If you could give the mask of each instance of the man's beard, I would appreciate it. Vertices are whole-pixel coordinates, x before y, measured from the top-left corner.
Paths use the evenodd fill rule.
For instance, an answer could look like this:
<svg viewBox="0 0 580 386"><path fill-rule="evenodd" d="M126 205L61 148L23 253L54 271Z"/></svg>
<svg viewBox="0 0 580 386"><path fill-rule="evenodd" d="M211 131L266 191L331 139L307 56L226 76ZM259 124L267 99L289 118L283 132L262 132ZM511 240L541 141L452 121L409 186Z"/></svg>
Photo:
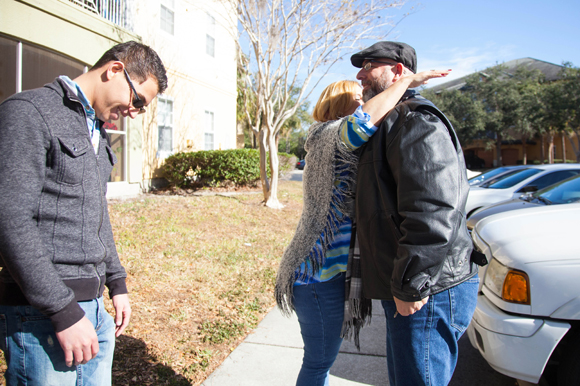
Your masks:
<svg viewBox="0 0 580 386"><path fill-rule="evenodd" d="M366 102L383 91L387 89L391 85L386 78L387 78L386 70L381 76L381 77L373 81L366 81L361 84L364 86L370 83L370 87L365 88L363 92L363 101Z"/></svg>

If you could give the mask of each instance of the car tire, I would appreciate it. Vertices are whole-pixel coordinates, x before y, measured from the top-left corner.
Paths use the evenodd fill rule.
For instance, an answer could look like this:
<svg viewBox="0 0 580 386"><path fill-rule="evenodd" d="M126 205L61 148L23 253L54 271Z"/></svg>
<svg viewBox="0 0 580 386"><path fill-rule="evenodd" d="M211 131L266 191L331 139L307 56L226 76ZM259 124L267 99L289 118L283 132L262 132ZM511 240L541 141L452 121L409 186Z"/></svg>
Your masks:
<svg viewBox="0 0 580 386"><path fill-rule="evenodd" d="M563 343L561 360L558 367L557 380L558 386L580 386L580 366L578 365L580 362L580 346L578 343L580 339L580 325L577 324L567 333L564 339L561 343Z"/></svg>

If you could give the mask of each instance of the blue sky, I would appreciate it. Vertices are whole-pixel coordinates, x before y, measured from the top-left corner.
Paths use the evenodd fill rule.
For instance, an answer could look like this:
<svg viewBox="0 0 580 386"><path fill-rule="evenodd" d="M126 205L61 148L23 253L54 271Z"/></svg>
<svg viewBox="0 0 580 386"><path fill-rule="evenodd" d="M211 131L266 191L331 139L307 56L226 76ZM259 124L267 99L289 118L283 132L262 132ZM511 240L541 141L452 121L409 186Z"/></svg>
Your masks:
<svg viewBox="0 0 580 386"><path fill-rule="evenodd" d="M416 48L418 59L418 71L433 69L453 69L452 74L445 80L431 80L431 86L510 60L529 57L557 64L567 61L572 62L576 67L580 67L580 0L553 0L549 1L529 0L425 0L420 3L409 1L400 9L392 13L399 16L410 11L412 6L416 10L399 23L386 40L395 40L407 43ZM356 69L350 65L349 57L336 65L309 99L316 101L323 88L331 82L342 79L355 79Z"/></svg>

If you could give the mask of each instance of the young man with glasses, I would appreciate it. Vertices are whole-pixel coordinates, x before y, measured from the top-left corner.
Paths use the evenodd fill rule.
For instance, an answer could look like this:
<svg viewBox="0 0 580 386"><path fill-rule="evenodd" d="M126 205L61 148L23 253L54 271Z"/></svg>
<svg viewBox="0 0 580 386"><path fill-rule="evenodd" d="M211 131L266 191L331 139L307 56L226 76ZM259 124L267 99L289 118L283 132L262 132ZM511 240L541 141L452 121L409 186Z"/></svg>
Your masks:
<svg viewBox="0 0 580 386"><path fill-rule="evenodd" d="M159 94L167 88L166 71L159 57L151 48L136 42L127 42L115 46L106 52L91 70L74 79L62 76L41 88L15 94L0 104L0 194L0 259L1 270L0 275L0 347L4 352L7 364L5 375L7 385L33 384L52 385L110 385L115 337L120 335L129 323L131 311L125 282L126 274L117 255L107 208L106 193L108 179L116 160L103 126L103 122L124 117L135 118ZM116 314L114 319L104 310L103 293L107 286Z"/></svg>
<svg viewBox="0 0 580 386"><path fill-rule="evenodd" d="M356 204L357 237L359 242L362 273L363 294L366 298L381 299L387 322L387 357L389 384L393 386L448 385L457 361L458 340L469 324L476 305L478 288L477 267L471 260L472 243L467 230L464 210L469 189L462 150L449 120L430 102L413 90L408 90L395 108L387 114L377 132L367 143L360 156L357 179ZM357 76L363 87L363 98L365 102L390 86L407 72L417 73L416 51L407 44L395 42L379 42L351 57L352 64L361 69Z"/></svg>

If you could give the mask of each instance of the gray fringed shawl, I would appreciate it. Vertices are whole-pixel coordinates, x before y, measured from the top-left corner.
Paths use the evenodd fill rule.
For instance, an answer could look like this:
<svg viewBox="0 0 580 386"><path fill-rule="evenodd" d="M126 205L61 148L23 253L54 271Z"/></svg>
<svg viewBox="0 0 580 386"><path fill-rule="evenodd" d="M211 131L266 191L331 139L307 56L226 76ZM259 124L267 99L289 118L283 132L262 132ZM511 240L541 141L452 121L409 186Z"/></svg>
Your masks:
<svg viewBox="0 0 580 386"><path fill-rule="evenodd" d="M341 213L345 214L352 218L354 213L354 196L358 158L354 153L343 144L340 137L340 126L344 119L340 120L314 124L310 127L305 147L307 153L303 178L303 210L294 236L284 253L278 270L275 291L275 296L279 307L284 314L289 315L294 309L292 302L293 286L296 279L296 270L303 262L314 272L318 272L324 264L327 249L334 239L334 235L338 228L339 222L336 216L329 216L331 204ZM349 172L343 180L345 187L336 186L334 182L336 178L335 171L336 166L340 166L342 170ZM317 240L320 240L321 248L314 248Z"/></svg>

